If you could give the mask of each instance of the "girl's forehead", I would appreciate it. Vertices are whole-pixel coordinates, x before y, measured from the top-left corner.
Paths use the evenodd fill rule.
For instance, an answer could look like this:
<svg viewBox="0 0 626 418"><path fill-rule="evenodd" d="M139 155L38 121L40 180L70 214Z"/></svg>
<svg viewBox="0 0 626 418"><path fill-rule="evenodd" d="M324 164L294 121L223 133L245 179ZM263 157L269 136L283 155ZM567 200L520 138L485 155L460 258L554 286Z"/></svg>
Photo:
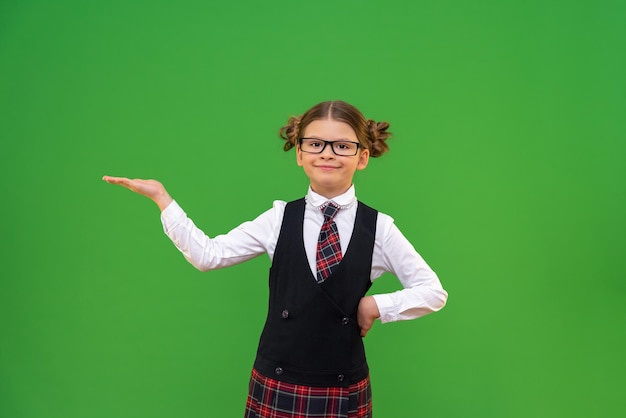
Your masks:
<svg viewBox="0 0 626 418"><path fill-rule="evenodd" d="M318 137L321 139L345 139L356 140L357 136L353 128L347 123L331 119L321 119L319 120L314 120L306 126L303 133L303 137Z"/></svg>

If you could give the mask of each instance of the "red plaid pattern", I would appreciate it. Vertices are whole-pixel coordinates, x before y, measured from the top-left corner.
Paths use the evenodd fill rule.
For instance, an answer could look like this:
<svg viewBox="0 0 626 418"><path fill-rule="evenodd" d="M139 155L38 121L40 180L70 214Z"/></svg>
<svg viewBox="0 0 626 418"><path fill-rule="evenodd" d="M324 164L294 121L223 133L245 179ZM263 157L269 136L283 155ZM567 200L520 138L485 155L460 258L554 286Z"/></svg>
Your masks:
<svg viewBox="0 0 626 418"><path fill-rule="evenodd" d="M337 227L333 219L340 207L329 201L328 204L322 208L325 220L321 228L318 240L316 256L317 282L320 283L327 279L332 273L332 269L341 262L342 257L338 231Z"/></svg>
<svg viewBox="0 0 626 418"><path fill-rule="evenodd" d="M370 381L369 376L361 381L344 388L338 387L311 387L286 383L263 376L253 369L246 406L245 418L372 418L372 401Z"/></svg>

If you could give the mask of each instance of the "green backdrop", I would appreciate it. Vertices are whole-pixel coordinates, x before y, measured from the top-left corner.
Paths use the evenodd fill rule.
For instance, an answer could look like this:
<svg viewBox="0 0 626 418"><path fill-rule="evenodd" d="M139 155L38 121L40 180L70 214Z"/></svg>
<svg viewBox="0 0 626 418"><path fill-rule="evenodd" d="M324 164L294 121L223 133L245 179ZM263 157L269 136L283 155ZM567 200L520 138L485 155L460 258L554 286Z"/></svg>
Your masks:
<svg viewBox="0 0 626 418"><path fill-rule="evenodd" d="M186 262L162 232L157 207L144 198L100 181L104 174L160 179L200 227L215 236L268 209L274 199L290 200L304 195L308 183L292 152L284 153L276 132L286 119L320 101L339 98L353 103L371 118L391 121L390 154L375 160L356 179L358 198L390 215L440 277L450 296L446 309L419 320L375 326L366 339L373 383L376 417L624 417L626 298L624 250L626 246L626 7L623 1L319 1L315 2L17 1L0 1L0 102L2 250L0 254L0 418L238 417L243 414L248 378L267 305L267 256L226 270L201 274ZM398 281L385 275L373 288L374 293L398 289Z"/></svg>

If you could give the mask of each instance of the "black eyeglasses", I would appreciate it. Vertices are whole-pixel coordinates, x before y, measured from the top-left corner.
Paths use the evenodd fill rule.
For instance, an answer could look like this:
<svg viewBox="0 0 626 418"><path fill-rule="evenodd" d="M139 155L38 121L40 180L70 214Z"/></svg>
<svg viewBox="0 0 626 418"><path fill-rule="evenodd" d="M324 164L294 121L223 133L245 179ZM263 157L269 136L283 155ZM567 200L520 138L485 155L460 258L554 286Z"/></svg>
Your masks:
<svg viewBox="0 0 626 418"><path fill-rule="evenodd" d="M356 155L361 144L357 142L345 141L340 140L338 141L330 141L314 138L300 138L299 141L300 149L304 152L318 154L323 152L327 145L330 145L334 154L340 156L352 156Z"/></svg>

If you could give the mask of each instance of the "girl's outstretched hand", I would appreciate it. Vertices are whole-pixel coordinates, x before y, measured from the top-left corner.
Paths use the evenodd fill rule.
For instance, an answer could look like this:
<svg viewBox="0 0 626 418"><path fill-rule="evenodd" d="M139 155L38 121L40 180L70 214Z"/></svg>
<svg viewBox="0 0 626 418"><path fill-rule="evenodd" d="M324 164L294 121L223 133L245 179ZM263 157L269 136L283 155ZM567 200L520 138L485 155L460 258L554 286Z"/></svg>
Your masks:
<svg viewBox="0 0 626 418"><path fill-rule="evenodd" d="M116 184L124 187L132 191L145 196L149 198L155 202L161 211L165 209L173 200L168 193L164 186L158 181L154 180L132 179L121 177L104 176L103 180L110 184Z"/></svg>
<svg viewBox="0 0 626 418"><path fill-rule="evenodd" d="M365 337L374 324L375 319L379 318L380 315L378 307L375 300L372 296L364 296L360 301L357 312L357 319L361 332L361 337Z"/></svg>

